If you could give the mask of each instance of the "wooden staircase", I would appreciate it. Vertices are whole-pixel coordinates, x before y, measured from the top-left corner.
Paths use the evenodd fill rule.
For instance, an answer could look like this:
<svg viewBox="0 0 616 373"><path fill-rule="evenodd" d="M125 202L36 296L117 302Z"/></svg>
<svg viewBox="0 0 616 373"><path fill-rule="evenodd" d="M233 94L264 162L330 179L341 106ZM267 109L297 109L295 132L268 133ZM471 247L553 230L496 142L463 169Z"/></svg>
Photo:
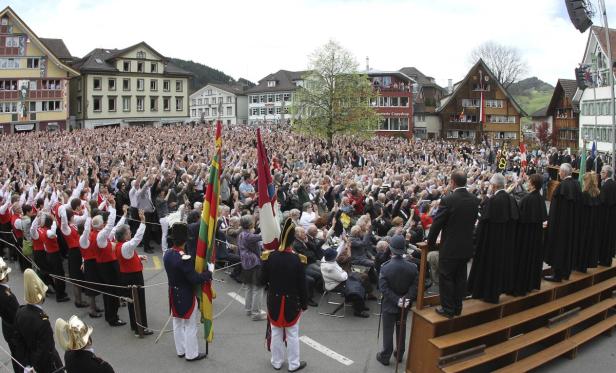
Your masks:
<svg viewBox="0 0 616 373"><path fill-rule="evenodd" d="M572 273L570 279L561 283L542 282L541 290L533 292L523 297L501 296L500 303L496 305L472 299L465 301L462 315L451 320L436 314L433 308L414 308L407 364L407 373L442 372L527 372L563 355L574 359L579 346L602 334L611 333L616 326L616 260L612 266L591 269L586 273ZM434 304L434 301L417 303Z"/></svg>

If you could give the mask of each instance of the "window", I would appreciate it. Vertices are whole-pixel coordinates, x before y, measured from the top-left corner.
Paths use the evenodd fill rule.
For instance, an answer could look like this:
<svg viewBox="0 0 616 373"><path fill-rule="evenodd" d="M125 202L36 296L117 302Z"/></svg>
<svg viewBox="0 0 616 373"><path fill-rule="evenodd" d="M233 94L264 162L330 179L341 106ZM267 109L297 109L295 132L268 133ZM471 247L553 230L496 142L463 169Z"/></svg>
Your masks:
<svg viewBox="0 0 616 373"><path fill-rule="evenodd" d="M143 73L144 71L144 63L142 62L137 62L137 72Z"/></svg>
<svg viewBox="0 0 616 373"><path fill-rule="evenodd" d="M425 114L422 113L418 114L417 113L413 116L415 117L415 121L418 122L425 122Z"/></svg>
<svg viewBox="0 0 616 373"><path fill-rule="evenodd" d="M276 85L276 81L274 80L269 80L271 81L267 81L267 86L270 87L275 87Z"/></svg>
<svg viewBox="0 0 616 373"><path fill-rule="evenodd" d="M5 46L8 47L19 47L19 36L7 36L6 39Z"/></svg>
<svg viewBox="0 0 616 373"><path fill-rule="evenodd" d="M131 96L123 96L122 101L123 111L126 112L130 111L131 109Z"/></svg>
<svg viewBox="0 0 616 373"><path fill-rule="evenodd" d="M265 95L261 95L259 96L260 100L260 103L265 103L267 98L267 96Z"/></svg>
<svg viewBox="0 0 616 373"><path fill-rule="evenodd" d="M209 105L209 98L205 98L204 100L204 104L207 105Z"/></svg>
<svg viewBox="0 0 616 373"><path fill-rule="evenodd" d="M143 112L144 110L144 97L142 96L138 96L137 99L137 111L139 112Z"/></svg>
<svg viewBox="0 0 616 373"><path fill-rule="evenodd" d="M182 91L182 81L180 80L176 80L175 84L176 86L175 90L177 91L175 92L179 92Z"/></svg>
<svg viewBox="0 0 616 373"><path fill-rule="evenodd" d="M0 58L0 69L19 69L20 67L19 61L18 59L10 58Z"/></svg>
<svg viewBox="0 0 616 373"><path fill-rule="evenodd" d="M76 109L77 113L81 113L82 111L82 100L81 96L78 96L76 101L77 107Z"/></svg>
<svg viewBox="0 0 616 373"><path fill-rule="evenodd" d="M150 111L158 111L158 97L156 96L151 96L150 99Z"/></svg>
<svg viewBox="0 0 616 373"><path fill-rule="evenodd" d="M27 68L39 68L39 58L27 58Z"/></svg>
<svg viewBox="0 0 616 373"><path fill-rule="evenodd" d="M131 65L130 61L124 61L123 64L123 71L125 72L129 72L130 70L130 65Z"/></svg>
<svg viewBox="0 0 616 373"><path fill-rule="evenodd" d="M465 107L480 107L481 101L480 99L463 99L462 102L462 106Z"/></svg>
<svg viewBox="0 0 616 373"><path fill-rule="evenodd" d="M137 90L139 91L143 91L144 89L144 79L137 79Z"/></svg>
<svg viewBox="0 0 616 373"><path fill-rule="evenodd" d="M379 106L382 107L386 107L390 106L390 97L379 96Z"/></svg>
<svg viewBox="0 0 616 373"><path fill-rule="evenodd" d="M42 84L41 89L46 90L56 90L61 89L61 81L59 80L42 80ZM77 86L80 87L80 85Z"/></svg>
<svg viewBox="0 0 616 373"><path fill-rule="evenodd" d="M403 107L408 107L409 99L408 97L400 97L400 106Z"/></svg>
<svg viewBox="0 0 616 373"><path fill-rule="evenodd" d="M163 110L166 111L170 111L170 97L163 97Z"/></svg>
<svg viewBox="0 0 616 373"><path fill-rule="evenodd" d="M151 63L151 65L150 72L153 73L157 73L157 65L158 67L157 63Z"/></svg>
<svg viewBox="0 0 616 373"><path fill-rule="evenodd" d="M123 81L123 90L126 91L130 91L130 78L124 78Z"/></svg>
<svg viewBox="0 0 616 373"><path fill-rule="evenodd" d="M390 97L390 106L395 107L399 106L399 101L398 97Z"/></svg>
<svg viewBox="0 0 616 373"><path fill-rule="evenodd" d="M504 106L504 101L502 100L485 100L485 105L486 107L497 108L503 108Z"/></svg>
<svg viewBox="0 0 616 373"><path fill-rule="evenodd" d="M227 96L226 98L226 102L228 103L232 103L232 98L231 96Z"/></svg>
<svg viewBox="0 0 616 373"><path fill-rule="evenodd" d="M0 112L9 113L17 113L17 102L0 102Z"/></svg>
<svg viewBox="0 0 616 373"><path fill-rule="evenodd" d="M204 111L204 116L209 116L210 110L209 108L205 108Z"/></svg>
<svg viewBox="0 0 616 373"><path fill-rule="evenodd" d="M233 115L233 108L229 106L229 107L226 108L226 115L229 116Z"/></svg>
<svg viewBox="0 0 616 373"><path fill-rule="evenodd" d="M196 105L197 101L196 99L192 99L191 101L192 101L191 105L194 106Z"/></svg>
<svg viewBox="0 0 616 373"><path fill-rule="evenodd" d="M274 96L275 95L269 94L267 96L267 102L270 103L274 102Z"/></svg>
<svg viewBox="0 0 616 373"><path fill-rule="evenodd" d="M109 78L108 81L108 90L113 91L117 90L116 89L116 79L114 78Z"/></svg>
<svg viewBox="0 0 616 373"><path fill-rule="evenodd" d="M101 84L101 78L93 78L93 89L96 90L100 90L102 89Z"/></svg>
<svg viewBox="0 0 616 373"><path fill-rule="evenodd" d="M259 108L251 108L251 115L255 116L259 115Z"/></svg>
<svg viewBox="0 0 616 373"><path fill-rule="evenodd" d="M275 102L280 102L281 100L281 96L280 94L276 94L275 97Z"/></svg>
<svg viewBox="0 0 616 373"><path fill-rule="evenodd" d="M17 89L17 80L0 80L0 91L16 91Z"/></svg>
<svg viewBox="0 0 616 373"><path fill-rule="evenodd" d="M273 115L274 113L274 109L273 107L269 107L268 109L267 107L267 114L269 115Z"/></svg>
<svg viewBox="0 0 616 373"><path fill-rule="evenodd" d="M258 96L254 95L251 95L250 98L250 103L258 103Z"/></svg>
<svg viewBox="0 0 616 373"><path fill-rule="evenodd" d="M136 57L139 59L145 59L146 57L146 53L142 51L138 51L136 54Z"/></svg>
<svg viewBox="0 0 616 373"><path fill-rule="evenodd" d="M37 82L36 80L33 80L29 81L29 90L37 90Z"/></svg>
<svg viewBox="0 0 616 373"><path fill-rule="evenodd" d="M36 107L36 105L37 107L36 102L32 101L27 104L29 104L28 107L29 107L28 111L31 113L35 112L37 111Z"/></svg>
<svg viewBox="0 0 616 373"><path fill-rule="evenodd" d="M117 111L116 110L116 97L114 96L109 96L108 99L108 111L113 112Z"/></svg>
<svg viewBox="0 0 616 373"><path fill-rule="evenodd" d="M158 88L157 83L158 80L156 79L151 79L150 82L150 90L153 91L157 91Z"/></svg>
<svg viewBox="0 0 616 373"><path fill-rule="evenodd" d="M101 112L102 108L101 101L101 97L99 96L93 96L93 111L96 112Z"/></svg>
<svg viewBox="0 0 616 373"><path fill-rule="evenodd" d="M190 116L194 117L197 117L197 111L196 109L192 109L191 111L192 115Z"/></svg>
<svg viewBox="0 0 616 373"><path fill-rule="evenodd" d="M275 114L279 115L280 113L281 115L281 107L276 107L275 110Z"/></svg>
<svg viewBox="0 0 616 373"><path fill-rule="evenodd" d="M181 97L177 97L175 98L176 106L176 111L182 111L183 109L183 98ZM180 83L182 82L180 81L179 81Z"/></svg>
<svg viewBox="0 0 616 373"><path fill-rule="evenodd" d="M260 115L265 115L266 113L266 108L262 107L264 108L260 108Z"/></svg>
<svg viewBox="0 0 616 373"><path fill-rule="evenodd" d="M217 109L216 107L212 107L211 112L212 110L212 116L216 116L217 114Z"/></svg>
<svg viewBox="0 0 616 373"><path fill-rule="evenodd" d="M163 91L168 92L170 91L170 80L163 80Z"/></svg>

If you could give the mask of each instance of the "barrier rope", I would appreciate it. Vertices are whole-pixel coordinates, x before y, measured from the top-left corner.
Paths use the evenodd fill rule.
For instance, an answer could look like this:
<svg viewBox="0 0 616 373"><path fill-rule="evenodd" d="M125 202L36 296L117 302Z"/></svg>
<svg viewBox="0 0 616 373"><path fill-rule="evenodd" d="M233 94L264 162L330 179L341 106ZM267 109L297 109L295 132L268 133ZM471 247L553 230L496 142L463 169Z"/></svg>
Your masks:
<svg viewBox="0 0 616 373"><path fill-rule="evenodd" d="M25 370L26 367L22 365L19 361L12 356L10 352L0 345L0 349L9 356L11 360L17 363L21 368ZM12 372L12 369L7 368L4 364L2 365L10 372Z"/></svg>

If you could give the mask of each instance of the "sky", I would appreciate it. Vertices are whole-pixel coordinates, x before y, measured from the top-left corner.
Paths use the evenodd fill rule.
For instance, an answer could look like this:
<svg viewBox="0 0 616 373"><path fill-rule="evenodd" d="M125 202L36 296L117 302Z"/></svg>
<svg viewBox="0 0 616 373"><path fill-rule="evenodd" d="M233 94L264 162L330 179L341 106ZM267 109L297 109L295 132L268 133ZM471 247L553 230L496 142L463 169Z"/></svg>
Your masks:
<svg viewBox="0 0 616 373"><path fill-rule="evenodd" d="M62 38L72 54L81 57L94 48L122 48L144 41L165 56L192 60L220 70L235 78L243 77L255 82L278 70L305 70L308 65L308 55L332 38L354 54L361 70L365 69L367 56L371 68L381 70L395 70L412 65L445 87L449 78L455 82L462 79L471 66L468 56L473 48L489 40L518 49L529 67L526 77L536 76L554 86L558 78L574 79L574 69L582 58L589 31L582 34L574 28L568 17L564 0L272 0L33 0L0 0L0 7L11 6L39 37ZM616 29L616 0L605 0L610 24ZM602 20L596 15L594 22L599 26Z"/></svg>

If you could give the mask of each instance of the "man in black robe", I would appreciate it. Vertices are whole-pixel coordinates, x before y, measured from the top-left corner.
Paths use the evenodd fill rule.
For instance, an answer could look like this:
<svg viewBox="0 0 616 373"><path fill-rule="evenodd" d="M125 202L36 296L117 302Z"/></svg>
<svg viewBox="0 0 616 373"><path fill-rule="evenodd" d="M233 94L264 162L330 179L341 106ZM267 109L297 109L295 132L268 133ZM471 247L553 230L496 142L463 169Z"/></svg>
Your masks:
<svg viewBox="0 0 616 373"><path fill-rule="evenodd" d="M498 303L500 294L504 292L509 292L513 285L514 270L511 264L514 256L515 246L515 233L519 214L517 204L514 198L505 191L505 177L498 172L490 180L494 195L486 201L480 213L479 223L477 229L477 244L469 279L469 289L472 294L473 298L480 299L490 303Z"/></svg>
<svg viewBox="0 0 616 373"><path fill-rule="evenodd" d="M571 165L567 163L562 163L559 170L559 175L561 182L554 190L549 211L547 240L545 262L552 266L553 275L544 277L548 281L559 282L563 279L568 280L572 269L574 265L573 258L577 257L577 249L579 244L580 228L581 188L579 182L571 177L572 173L572 169Z"/></svg>
<svg viewBox="0 0 616 373"><path fill-rule="evenodd" d="M603 266L608 267L612 265L613 258L616 253L616 228L616 181L614 181L613 168L609 165L604 165L601 170L601 177L602 181L600 197L602 202L603 216L602 222L604 230L601 241L599 252L599 263Z"/></svg>

